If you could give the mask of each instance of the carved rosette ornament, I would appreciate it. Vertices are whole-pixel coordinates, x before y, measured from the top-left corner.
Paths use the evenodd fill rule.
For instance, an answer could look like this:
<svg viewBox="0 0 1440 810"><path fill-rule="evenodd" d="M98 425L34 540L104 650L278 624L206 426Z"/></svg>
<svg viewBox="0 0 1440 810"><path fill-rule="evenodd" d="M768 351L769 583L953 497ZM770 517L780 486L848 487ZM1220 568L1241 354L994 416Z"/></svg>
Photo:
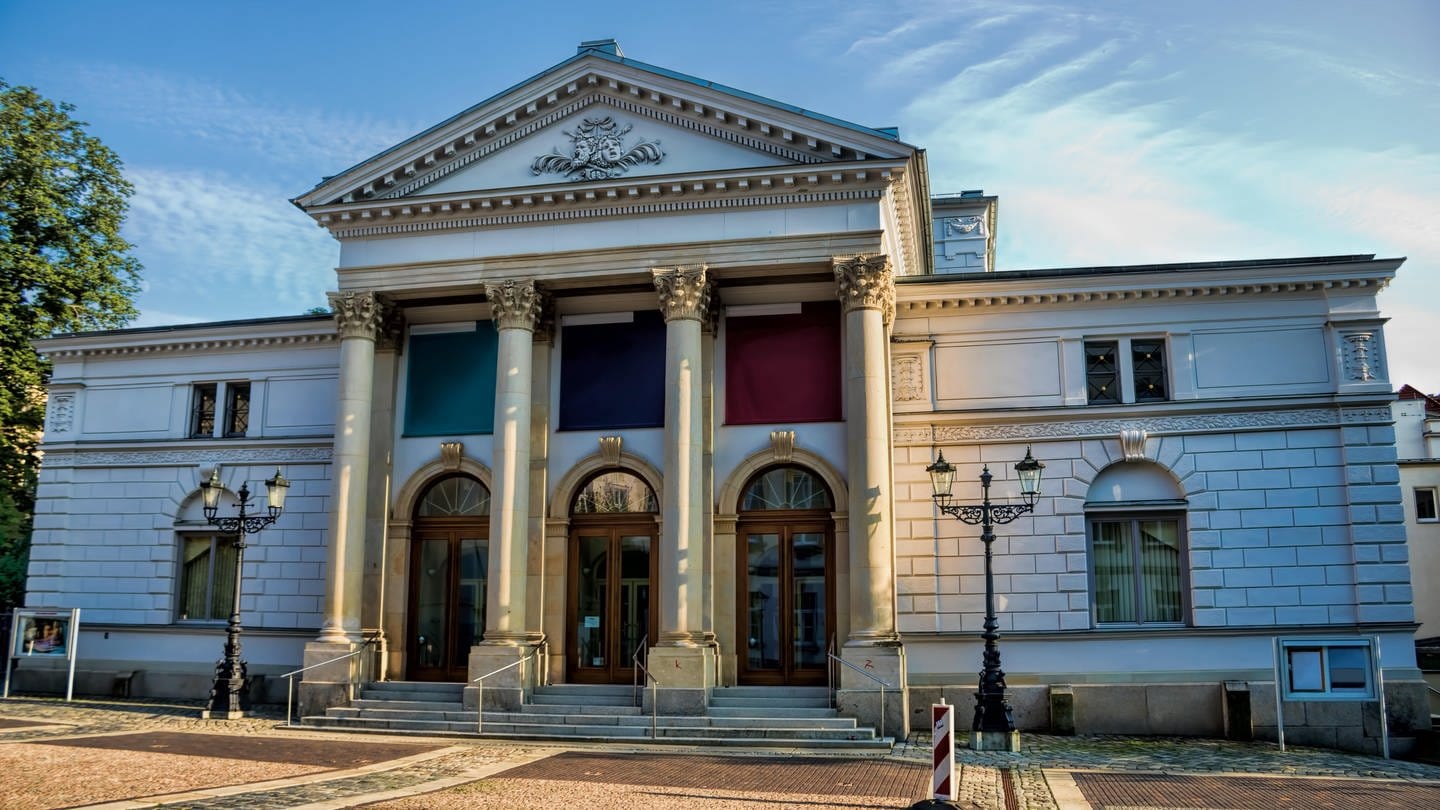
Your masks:
<svg viewBox="0 0 1440 810"><path fill-rule="evenodd" d="M833 264L839 298L846 313L859 309L879 309L887 325L893 320L895 312L895 292L892 272L887 255L860 256L835 258Z"/></svg>
<svg viewBox="0 0 1440 810"><path fill-rule="evenodd" d="M709 316L713 287L706 277L706 265L696 265L671 268L652 268L653 281L659 296L659 305L666 321L681 320L695 320L703 322Z"/></svg>
<svg viewBox="0 0 1440 810"><path fill-rule="evenodd" d="M352 291L326 294L337 325L337 332L341 338L367 338L375 341L393 314L393 307L387 299L371 291Z"/></svg>
<svg viewBox="0 0 1440 810"><path fill-rule="evenodd" d="M497 329L521 329L533 332L540 320L548 298L547 294L536 286L533 280L508 280L486 285L486 295L493 308L493 320Z"/></svg>

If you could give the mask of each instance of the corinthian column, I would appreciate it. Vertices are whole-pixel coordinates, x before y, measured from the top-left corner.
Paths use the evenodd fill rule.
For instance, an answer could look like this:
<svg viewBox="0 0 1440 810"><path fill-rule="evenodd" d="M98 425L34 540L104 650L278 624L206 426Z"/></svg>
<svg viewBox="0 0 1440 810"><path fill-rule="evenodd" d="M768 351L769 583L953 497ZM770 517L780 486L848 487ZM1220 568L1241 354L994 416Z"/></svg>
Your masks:
<svg viewBox="0 0 1440 810"><path fill-rule="evenodd" d="M659 563L660 581L659 645L665 646L694 646L703 642L703 593L705 572L703 534L704 498L702 466L703 442L702 321L708 314L712 289L703 266L653 269L653 278L666 324L666 387L664 441L664 465L665 485L662 495L662 532Z"/></svg>
<svg viewBox="0 0 1440 810"><path fill-rule="evenodd" d="M493 473L490 526L489 573L484 640L488 644L518 645L532 639L527 630L528 531L531 442L533 335L547 296L531 281L510 280L486 285L486 294L493 308L493 321L498 331L497 374L493 436Z"/></svg>
<svg viewBox="0 0 1440 810"><path fill-rule="evenodd" d="M894 284L887 256L836 257L833 268L846 322L845 385L849 482L850 643L872 643L896 640L893 563L893 506L886 327L894 312Z"/></svg>
<svg viewBox="0 0 1440 810"><path fill-rule="evenodd" d="M365 535L376 336L391 318L392 308L383 298L372 292L343 292L328 294L340 338L339 390L332 464L333 489L328 537L326 582L322 629L317 642L343 644L359 640L365 548Z"/></svg>

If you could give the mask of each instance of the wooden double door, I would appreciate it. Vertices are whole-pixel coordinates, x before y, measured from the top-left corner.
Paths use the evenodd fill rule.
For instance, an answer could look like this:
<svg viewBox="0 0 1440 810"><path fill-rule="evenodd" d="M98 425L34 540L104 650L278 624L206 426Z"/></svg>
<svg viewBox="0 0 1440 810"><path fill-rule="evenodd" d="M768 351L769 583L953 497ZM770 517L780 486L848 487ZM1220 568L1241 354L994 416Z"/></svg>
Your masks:
<svg viewBox="0 0 1440 810"><path fill-rule="evenodd" d="M742 521L738 535L737 585L740 651L738 677L741 684L768 685L814 685L826 683L829 643L834 634L834 542L829 520L804 520Z"/></svg>
<svg viewBox="0 0 1440 810"><path fill-rule="evenodd" d="M567 681L574 683L631 683L634 676L632 657L646 638L652 646L656 637L658 555L655 522L594 517L572 525L569 553L567 631Z"/></svg>
<svg viewBox="0 0 1440 810"><path fill-rule="evenodd" d="M488 581L488 522L456 519L446 521L428 520L424 528L417 530L411 544L407 678L414 680L463 682L468 679L468 660L471 647L482 640L485 624L485 607Z"/></svg>

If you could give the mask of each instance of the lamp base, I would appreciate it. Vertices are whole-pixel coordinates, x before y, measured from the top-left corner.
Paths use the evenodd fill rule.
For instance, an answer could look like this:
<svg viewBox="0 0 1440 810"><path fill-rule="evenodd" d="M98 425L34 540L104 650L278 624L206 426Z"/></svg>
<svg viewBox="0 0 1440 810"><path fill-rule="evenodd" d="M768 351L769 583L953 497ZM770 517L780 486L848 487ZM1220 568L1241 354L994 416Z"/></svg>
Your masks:
<svg viewBox="0 0 1440 810"><path fill-rule="evenodd" d="M979 751L997 751L1020 752L1020 736L1018 731L971 731L969 749Z"/></svg>
<svg viewBox="0 0 1440 810"><path fill-rule="evenodd" d="M216 710L202 710L200 715L201 719L230 720L242 719L245 715L244 710L234 710L230 711Z"/></svg>

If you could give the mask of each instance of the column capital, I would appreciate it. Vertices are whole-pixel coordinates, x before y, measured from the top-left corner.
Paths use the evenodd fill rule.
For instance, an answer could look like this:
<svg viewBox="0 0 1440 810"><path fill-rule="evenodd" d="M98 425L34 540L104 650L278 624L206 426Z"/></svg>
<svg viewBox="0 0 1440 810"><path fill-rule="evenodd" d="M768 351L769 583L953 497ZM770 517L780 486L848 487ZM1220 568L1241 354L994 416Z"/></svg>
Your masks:
<svg viewBox="0 0 1440 810"><path fill-rule="evenodd" d="M713 292L713 285L707 278L707 268L704 264L669 268L653 268L651 272L659 297L659 306L667 322L677 320L695 320L704 322L710 309L710 304Z"/></svg>
<svg viewBox="0 0 1440 810"><path fill-rule="evenodd" d="M328 301L337 325L337 330L341 338L366 338L375 340L394 316L392 304L383 296L371 291L327 292Z"/></svg>
<svg viewBox="0 0 1440 810"><path fill-rule="evenodd" d="M885 254L869 256L863 254L850 257L836 257L832 260L839 298L846 313L859 309L879 309L888 325L895 315L895 292L891 267Z"/></svg>
<svg viewBox="0 0 1440 810"><path fill-rule="evenodd" d="M497 329L521 329L534 332L547 302L548 294L537 286L533 280L505 280L485 284L485 292L493 310L493 319Z"/></svg>

